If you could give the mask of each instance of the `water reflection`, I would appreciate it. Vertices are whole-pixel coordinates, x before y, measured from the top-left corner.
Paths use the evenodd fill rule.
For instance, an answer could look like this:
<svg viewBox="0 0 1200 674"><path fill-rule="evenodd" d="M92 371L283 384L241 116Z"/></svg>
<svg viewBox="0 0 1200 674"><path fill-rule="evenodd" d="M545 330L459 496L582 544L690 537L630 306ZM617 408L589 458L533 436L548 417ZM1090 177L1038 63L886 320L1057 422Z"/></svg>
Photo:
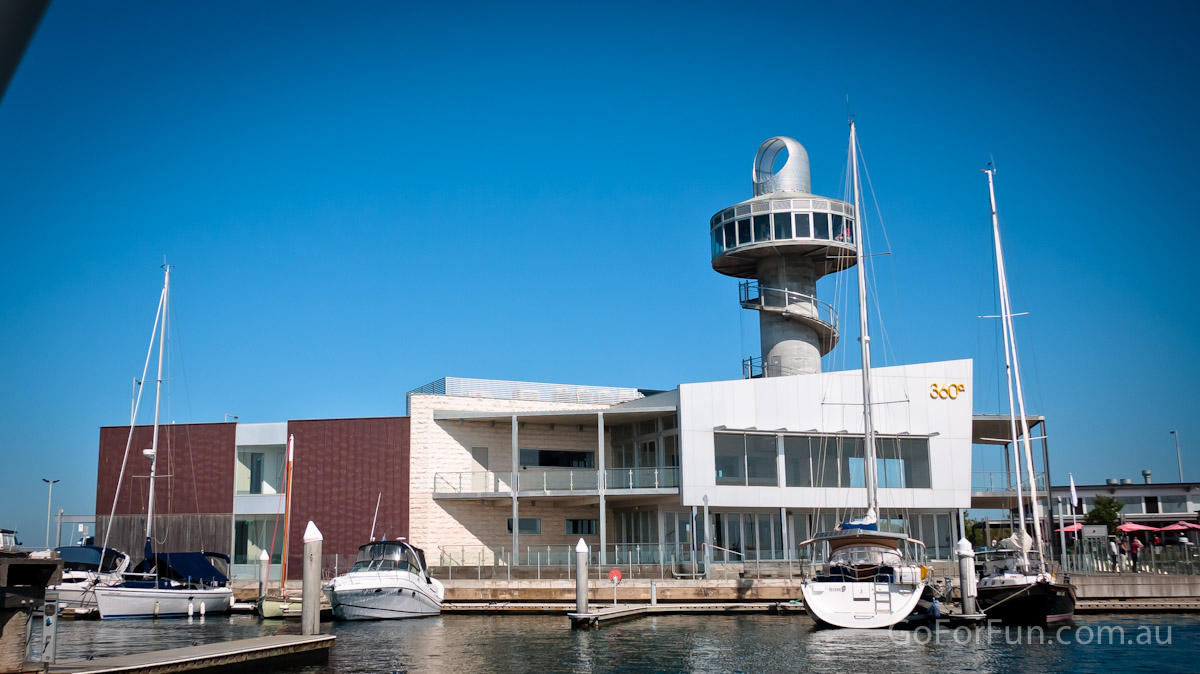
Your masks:
<svg viewBox="0 0 1200 674"><path fill-rule="evenodd" d="M1200 653L1200 619L1183 615L1085 616L1062 637L1069 643L1058 643L1053 629L1046 634L1047 644L1025 632L970 630L905 635L879 631L815 630L808 617L755 615L725 616L655 616L590 631L572 630L563 616L493 616L447 615L415 620L342 623L324 626L338 637L329 665L293 670L307 674L349 674L391 672L454 674L472 672L574 672L585 674L616 672L770 672L784 670L851 671L874 674L908 671L962 672L1063 671L1131 670L1121 663L1153 664L1156 673L1193 672ZM188 624L186 620L62 622L59 635L59 659L120 654L280 633L299 633L298 622L264 621L248 616L221 616ZM1076 637L1095 633L1100 626L1124 629L1127 644L1078 644ZM1158 627L1160 640L1170 631L1171 644L1130 645L1142 626Z"/></svg>

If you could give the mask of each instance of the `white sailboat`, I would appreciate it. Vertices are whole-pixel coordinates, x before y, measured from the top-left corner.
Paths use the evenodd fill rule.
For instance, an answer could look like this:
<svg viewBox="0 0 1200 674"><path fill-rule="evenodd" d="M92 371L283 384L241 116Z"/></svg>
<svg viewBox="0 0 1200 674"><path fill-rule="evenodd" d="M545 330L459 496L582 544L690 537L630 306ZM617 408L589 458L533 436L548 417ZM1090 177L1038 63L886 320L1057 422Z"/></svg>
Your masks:
<svg viewBox="0 0 1200 674"><path fill-rule="evenodd" d="M163 617L227 612L232 604L233 592L228 586L228 578L212 564L211 558L222 558L228 563L228 557L214 552L154 553L152 542L155 486L163 360L170 278L170 267L164 265L165 273L159 308L155 321L159 341L155 409L151 449L142 451L150 459L149 488L145 538L145 558L133 574L128 574L125 582L111 586L94 588L94 594L101 618Z"/></svg>
<svg viewBox="0 0 1200 674"><path fill-rule="evenodd" d="M91 545L59 546L55 551L64 564L61 584L46 588L58 594L58 603L60 611L78 616L85 616L98 610L94 588L119 584L130 564L130 555L116 550Z"/></svg>
<svg viewBox="0 0 1200 674"><path fill-rule="evenodd" d="M1019 526L1013 528L1014 534L1002 542L1002 551L983 554L984 569L978 585L978 607L988 616L1010 624L1043 625L1070 620L1073 616L1076 600L1074 588L1068 583L1059 581L1045 563L1040 504L1037 491L1029 428L1020 376L1015 334L995 198L994 168L984 169L988 179L1003 337L1011 440L1014 444L1021 438L1019 458L1015 463L1017 505ZM1022 459L1029 479L1029 493L1034 536L1031 542L1025 530L1025 515L1022 479Z"/></svg>
<svg viewBox="0 0 1200 674"><path fill-rule="evenodd" d="M865 485L867 490L867 511L861 519L840 525L836 530L819 533L799 547L828 544L828 560L818 575L802 583L805 610L821 625L847 628L885 628L896 624L908 617L916 608L924 590L926 569L905 554L906 550L923 551L923 543L901 534L878 530L878 486L875 431L872 418L872 409L866 279L863 251L863 213L857 161L858 154L856 128L853 119L850 123L850 149L855 221L856 259L857 263L862 362Z"/></svg>

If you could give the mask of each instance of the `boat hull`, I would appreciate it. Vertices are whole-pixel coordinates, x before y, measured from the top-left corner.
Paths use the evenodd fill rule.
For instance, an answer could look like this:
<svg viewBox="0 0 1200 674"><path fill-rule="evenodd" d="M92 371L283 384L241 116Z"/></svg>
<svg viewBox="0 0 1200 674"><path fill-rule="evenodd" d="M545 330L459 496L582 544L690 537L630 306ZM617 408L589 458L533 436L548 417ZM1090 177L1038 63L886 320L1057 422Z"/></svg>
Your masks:
<svg viewBox="0 0 1200 674"><path fill-rule="evenodd" d="M390 572L353 572L335 579L326 588L335 619L344 620L362 620L401 619L440 615L444 590L436 579L427 584L420 576L404 571Z"/></svg>
<svg viewBox="0 0 1200 674"><path fill-rule="evenodd" d="M805 611L821 626L866 629L887 628L905 620L918 605L925 583L885 583L842 581L809 581L802 585Z"/></svg>
<svg viewBox="0 0 1200 674"><path fill-rule="evenodd" d="M233 591L227 588L185 589L151 588L102 587L94 590L101 619L171 617L189 615L189 605L195 615L227 613L233 602Z"/></svg>
<svg viewBox="0 0 1200 674"><path fill-rule="evenodd" d="M1077 596L1072 585L1042 581L1025 585L1010 585L995 587L979 587L977 597L977 607L991 619L998 620L1007 625L1042 626L1069 621L1073 619Z"/></svg>

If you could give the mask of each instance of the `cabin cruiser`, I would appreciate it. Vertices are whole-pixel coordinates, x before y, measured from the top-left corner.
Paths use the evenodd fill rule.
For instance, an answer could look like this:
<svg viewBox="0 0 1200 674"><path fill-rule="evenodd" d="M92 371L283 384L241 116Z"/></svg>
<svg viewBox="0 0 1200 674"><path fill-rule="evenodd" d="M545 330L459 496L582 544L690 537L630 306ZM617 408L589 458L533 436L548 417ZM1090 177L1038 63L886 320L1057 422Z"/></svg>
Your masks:
<svg viewBox="0 0 1200 674"><path fill-rule="evenodd" d="M324 588L332 606L334 617L343 620L368 619L395 619L439 615L444 597L444 585L429 575L423 551L410 545L403 538L391 541L375 541L359 547L355 565L349 572L333 579Z"/></svg>
<svg viewBox="0 0 1200 674"><path fill-rule="evenodd" d="M63 561L62 582L47 589L58 594L60 611L82 615L98 610L94 591L96 587L110 586L121 583L130 563L129 555L113 549L89 545L60 546L54 550Z"/></svg>

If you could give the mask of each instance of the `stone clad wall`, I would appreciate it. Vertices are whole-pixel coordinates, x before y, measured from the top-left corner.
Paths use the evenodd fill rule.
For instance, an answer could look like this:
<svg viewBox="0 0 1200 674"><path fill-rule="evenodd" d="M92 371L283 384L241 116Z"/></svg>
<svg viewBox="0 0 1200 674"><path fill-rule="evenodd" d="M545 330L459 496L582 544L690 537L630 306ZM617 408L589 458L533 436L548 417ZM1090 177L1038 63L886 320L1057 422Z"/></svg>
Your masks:
<svg viewBox="0 0 1200 674"><path fill-rule="evenodd" d="M511 425L504 421L434 421L434 410L472 411L504 413L567 410L604 410L607 406L567 403L429 395L412 395L410 403L411 432L410 481L410 538L414 544L424 549L431 564L437 565L442 547L458 547L457 555L482 546L511 549L512 537L507 531L507 520L511 515L511 500L433 499L435 473L467 472L479 470L470 453L471 446L489 447L489 470L502 473L501 478L508 483L512 464ZM599 518L597 500L581 497L569 501L536 499L536 506L523 499L520 505L520 517L541 517L542 535L521 535L520 548L573 545L579 537L565 535L565 519L570 518ZM596 428L585 426L581 432L577 424L556 425L553 431L548 424L528 423L518 431L519 446L529 448L594 450L597 446ZM599 536L589 537L588 543L598 544Z"/></svg>

